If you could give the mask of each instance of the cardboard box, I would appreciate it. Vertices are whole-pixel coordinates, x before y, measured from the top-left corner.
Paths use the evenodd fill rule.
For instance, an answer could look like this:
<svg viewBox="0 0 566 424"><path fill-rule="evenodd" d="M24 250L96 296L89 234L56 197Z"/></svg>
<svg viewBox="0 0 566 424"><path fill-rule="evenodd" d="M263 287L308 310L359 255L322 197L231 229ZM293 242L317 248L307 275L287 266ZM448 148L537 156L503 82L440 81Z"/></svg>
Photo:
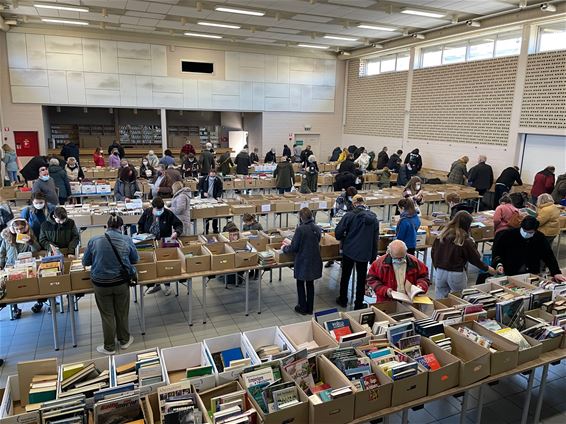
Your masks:
<svg viewBox="0 0 566 424"><path fill-rule="evenodd" d="M32 194L31 190L22 191L20 190L16 190L15 193L15 198L18 199L31 199L32 195Z"/></svg>
<svg viewBox="0 0 566 424"><path fill-rule="evenodd" d="M6 299L12 299L20 297L33 296L39 294L39 284L37 278L27 278L19 280L6 280Z"/></svg>
<svg viewBox="0 0 566 424"><path fill-rule="evenodd" d="M552 322L553 318L553 315L541 309L538 309L525 312L526 317L525 322L525 327L529 328L537 324L537 322L529 318L529 316L541 319L547 322ZM542 340L538 341L542 344L542 351L543 353L551 351L557 349L561 346L564 336L550 339Z"/></svg>
<svg viewBox="0 0 566 424"><path fill-rule="evenodd" d="M157 277L164 277L177 276L185 272L185 258L184 253L180 252L177 248L156 248L155 253L157 273Z"/></svg>
<svg viewBox="0 0 566 424"><path fill-rule="evenodd" d="M67 275L63 275L48 277L39 277L39 295L54 295L65 294L71 290L71 279L69 274L65 274Z"/></svg>
<svg viewBox="0 0 566 424"><path fill-rule="evenodd" d="M320 253L323 260L326 258L332 258L340 256L340 242L333 237L327 234L323 234L320 241Z"/></svg>
<svg viewBox="0 0 566 424"><path fill-rule="evenodd" d="M104 227L107 223L109 218L109 215L107 214L93 214L92 216L91 214L92 225L104 225Z"/></svg>
<svg viewBox="0 0 566 424"><path fill-rule="evenodd" d="M82 183L81 186L81 194L95 194L96 192L96 185L94 184L88 184Z"/></svg>
<svg viewBox="0 0 566 424"><path fill-rule="evenodd" d="M242 386L240 385L238 381L229 381L229 382L202 392L198 393L198 397L199 405L200 409L203 410L203 417L204 415L203 423L213 424L213 420L209 416L207 412L211 407L211 400L212 398L232 393L243 390ZM248 408L249 410L254 408ZM237 379L237 375L235 379Z"/></svg>
<svg viewBox="0 0 566 424"><path fill-rule="evenodd" d="M71 194L81 194L81 183L79 182L70 182L71 192Z"/></svg>
<svg viewBox="0 0 566 424"><path fill-rule="evenodd" d="M302 322L280 326L280 328L286 338L293 346L296 350L300 350L302 344L314 341L321 347L326 346L331 349L338 347L338 343L319 325L313 321L305 321Z"/></svg>
<svg viewBox="0 0 566 424"><path fill-rule="evenodd" d="M138 278L139 281L146 281L155 280L157 277L157 269L155 259L155 255L153 251L138 251L139 261L135 265L136 270L137 268Z"/></svg>
<svg viewBox="0 0 566 424"><path fill-rule="evenodd" d="M393 381L393 385L391 399L391 406L396 406L422 398L426 397L428 388L428 372L423 367L419 365L417 374L413 376L404 378L399 380Z"/></svg>
<svg viewBox="0 0 566 424"><path fill-rule="evenodd" d="M214 215L217 216L225 216L230 215L231 211L230 210L230 206L226 204L215 204L214 207Z"/></svg>
<svg viewBox="0 0 566 424"><path fill-rule="evenodd" d="M372 361L371 366L372 370L376 375L381 385L375 389L369 390L359 390L354 387L354 395L355 399L354 406L354 418L358 418L375 413L391 406L393 384L392 380L383 373L379 367Z"/></svg>
<svg viewBox="0 0 566 424"><path fill-rule="evenodd" d="M253 354L256 363L261 363L261 360L256 352L263 346L274 345L279 346L282 351L289 350L291 353L296 351L293 346L280 329L279 327L273 326L274 327L262 328L248 331L243 333L243 341L249 346L248 349L251 355Z"/></svg>
<svg viewBox="0 0 566 424"><path fill-rule="evenodd" d="M166 374L168 384L176 383L186 378L186 369L201 366L208 366L212 365L206 353L205 345L200 342L192 344L161 349L161 353L163 364ZM189 379L191 383L197 391L203 391L214 387L216 383L216 375L213 368L213 374L202 376Z"/></svg>
<svg viewBox="0 0 566 424"><path fill-rule="evenodd" d="M159 358L161 358L161 381L145 386L139 386L138 388L141 396L147 395L156 391L158 387L163 386L167 384L167 376L163 364L159 348L150 348L134 352L130 352L114 355L110 357L110 387L117 387L117 379L116 368L123 365L136 361L138 354L153 352L156 352Z"/></svg>
<svg viewBox="0 0 566 424"><path fill-rule="evenodd" d="M12 199L16 198L15 189L14 187L4 187L0 188L0 197L3 199Z"/></svg>
<svg viewBox="0 0 566 424"><path fill-rule="evenodd" d="M227 244L235 251L234 262L235 268L252 267L258 265L258 256L256 251L251 244L249 244L247 239L242 239ZM249 249L252 251L239 251L237 250Z"/></svg>
<svg viewBox="0 0 566 424"><path fill-rule="evenodd" d="M273 204L273 210L276 212L294 212L295 210L295 204L292 202L284 200L280 200L282 201L274 201Z"/></svg>
<svg viewBox="0 0 566 424"><path fill-rule="evenodd" d="M211 270L211 257L210 252L206 249L204 249L202 245L193 244L179 248L183 255L190 253L192 257L185 256L185 268L188 274L189 273L205 272Z"/></svg>
<svg viewBox="0 0 566 424"><path fill-rule="evenodd" d="M225 190L229 190L234 189L234 181L232 180L224 180L223 183L223 189Z"/></svg>
<svg viewBox="0 0 566 424"><path fill-rule="evenodd" d="M90 271L77 271L70 273L71 283L71 288L73 291L78 290L89 290L93 288L90 273Z"/></svg>
<svg viewBox="0 0 566 424"><path fill-rule="evenodd" d="M246 213L255 214L256 212L256 205L243 204L240 204L236 205L231 205L230 210L231 208L231 213L234 215L242 215Z"/></svg>
<svg viewBox="0 0 566 424"><path fill-rule="evenodd" d="M430 396L458 386L459 382L459 376L460 360L437 345L425 337L421 337L421 351L423 355L433 353L437 359L440 365L440 368L434 371L430 370L428 372L428 385L427 394Z"/></svg>
<svg viewBox="0 0 566 424"><path fill-rule="evenodd" d="M250 233L250 236L246 236L246 238L251 245L258 251L266 251L269 239L264 232L255 230L250 230L245 233Z"/></svg>
<svg viewBox="0 0 566 424"><path fill-rule="evenodd" d="M272 211L272 207L271 203L265 201L260 204L257 204L256 207L256 212L262 214L268 213Z"/></svg>
<svg viewBox="0 0 566 424"><path fill-rule="evenodd" d="M452 354L461 360L460 369L459 385L462 387L477 382L490 375L490 351L476 343L460 335L457 330L451 327L445 327L445 335L450 338L452 343Z"/></svg>
<svg viewBox="0 0 566 424"><path fill-rule="evenodd" d="M6 383L0 406L0 422L3 424L18 424L22 423L29 424L40 424L39 411L29 412L29 413L25 411L20 393L19 376L17 375L12 375L7 377Z"/></svg>
<svg viewBox="0 0 566 424"><path fill-rule="evenodd" d="M205 246L204 248L207 249L211 256L211 271L220 271L234 269L235 267L235 254L232 248L224 243L213 243Z"/></svg>
<svg viewBox="0 0 566 424"><path fill-rule="evenodd" d="M294 261L294 254L290 253L285 253L281 250L282 248L282 244L280 243L277 243L273 244L268 244L267 247L268 250L272 250L274 252L275 260L278 264L287 263L293 263Z"/></svg>
<svg viewBox="0 0 566 424"><path fill-rule="evenodd" d="M209 361L213 366L217 377L217 384L222 384L237 379L245 367L235 367L232 369L225 371L219 372L213 360L213 354L219 352L229 349L236 348L240 348L244 358L250 358L252 365L256 365L254 352L250 350L249 345L245 344L241 333L235 333L227 335L220 336L203 340L204 349Z"/></svg>
<svg viewBox="0 0 566 424"><path fill-rule="evenodd" d="M48 358L46 359L35 360L20 362L17 365L17 369L19 388L20 404L25 407L28 403L30 384L34 376L39 375L57 375L58 371L58 360L55 358Z"/></svg>
<svg viewBox="0 0 566 424"><path fill-rule="evenodd" d="M110 194L112 191L110 184L98 184L97 182L96 187L96 193L99 194Z"/></svg>
<svg viewBox="0 0 566 424"><path fill-rule="evenodd" d="M82 227L86 227L92 225L92 220L91 215L85 215L87 214L83 215L69 215L69 218L73 220L78 228ZM106 223L108 220L108 216L106 216Z"/></svg>
<svg viewBox="0 0 566 424"><path fill-rule="evenodd" d="M341 342L335 339L329 331L327 331L323 324L325 323L318 323L313 317L312 321L324 331L332 338L338 342L341 348L346 347L354 347L368 344L370 339L370 332L358 322L354 320L350 320L350 324L353 333L360 332L366 332L366 336L351 341ZM348 319L349 318L346 313L340 312L340 317L344 319Z"/></svg>

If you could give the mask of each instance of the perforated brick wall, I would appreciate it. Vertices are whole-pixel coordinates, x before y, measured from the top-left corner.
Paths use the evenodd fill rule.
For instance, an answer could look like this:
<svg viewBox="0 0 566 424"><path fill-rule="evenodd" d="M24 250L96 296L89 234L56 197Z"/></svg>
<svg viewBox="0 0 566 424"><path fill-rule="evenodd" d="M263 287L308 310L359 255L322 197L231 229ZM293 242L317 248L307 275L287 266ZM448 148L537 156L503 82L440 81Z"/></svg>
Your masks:
<svg viewBox="0 0 566 424"><path fill-rule="evenodd" d="M524 127L547 128L566 128L566 52L549 52L530 55L528 59L521 113L520 126Z"/></svg>
<svg viewBox="0 0 566 424"><path fill-rule="evenodd" d="M403 134L405 102L408 72L397 72L365 77L359 77L360 60L350 60L347 67L348 77L348 92L346 114L346 122L344 133L349 134L395 137L401 138Z"/></svg>

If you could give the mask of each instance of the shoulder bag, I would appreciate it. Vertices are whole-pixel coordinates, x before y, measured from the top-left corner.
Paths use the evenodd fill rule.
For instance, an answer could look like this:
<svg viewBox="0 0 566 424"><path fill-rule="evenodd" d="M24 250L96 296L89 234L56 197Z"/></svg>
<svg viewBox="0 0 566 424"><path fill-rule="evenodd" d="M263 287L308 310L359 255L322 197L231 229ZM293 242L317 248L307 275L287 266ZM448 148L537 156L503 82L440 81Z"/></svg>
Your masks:
<svg viewBox="0 0 566 424"><path fill-rule="evenodd" d="M115 247L111 241L110 237L106 233L105 236L109 243L121 267L121 271L120 275L123 280L128 282L129 287L135 287L138 281L137 273L131 273L129 269L125 266L118 252Z"/></svg>

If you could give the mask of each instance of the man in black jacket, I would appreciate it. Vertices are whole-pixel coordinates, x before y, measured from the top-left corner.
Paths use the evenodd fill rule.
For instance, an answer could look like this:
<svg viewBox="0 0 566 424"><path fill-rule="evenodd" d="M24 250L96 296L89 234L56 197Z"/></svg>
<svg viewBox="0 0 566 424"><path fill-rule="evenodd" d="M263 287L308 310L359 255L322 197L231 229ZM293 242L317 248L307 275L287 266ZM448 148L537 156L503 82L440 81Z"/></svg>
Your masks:
<svg viewBox="0 0 566 424"><path fill-rule="evenodd" d="M353 155L349 154L347 158L340 164L338 171L340 173L349 172L353 174L355 174L356 167L355 166L353 159Z"/></svg>
<svg viewBox="0 0 566 424"><path fill-rule="evenodd" d="M340 295L336 300L337 304L343 307L347 307L348 301L348 286L353 267L355 266L357 275L356 282L356 295L354 303L354 309L362 309L364 305L364 297L368 263L373 262L377 256L379 229L379 222L376 215L364 205L364 198L358 194L353 197L354 209L346 213L337 226L335 231L336 239L342 241L342 272L340 284Z"/></svg>
<svg viewBox="0 0 566 424"><path fill-rule="evenodd" d="M519 171L518 166L508 167L509 168L504 169L496 181L495 188L494 204L495 206L499 205L499 201L503 194L510 191L515 182L519 185L523 185Z"/></svg>
<svg viewBox="0 0 566 424"><path fill-rule="evenodd" d="M202 177L199 183L199 188L202 198L214 199L218 199L222 197L223 189L223 184L222 179L217 176L215 170L210 170L208 176ZM218 219L212 219L212 225L214 233L218 233ZM209 232L209 221L210 220L206 219L205 224L205 233L208 234Z"/></svg>
<svg viewBox="0 0 566 424"><path fill-rule="evenodd" d="M493 171L491 166L486 164L487 159L485 155L480 155L478 158L478 164L471 168L468 175L468 181L469 185L475 188L479 195L483 196L491 187L493 183Z"/></svg>
<svg viewBox="0 0 566 424"><path fill-rule="evenodd" d="M334 187L334 191L341 191L346 189L349 187L354 187L356 180L356 175L350 172L342 172L337 174L335 178Z"/></svg>
<svg viewBox="0 0 566 424"><path fill-rule="evenodd" d="M520 228L509 229L504 231L493 247L493 265L499 273L504 273L507 275L514 275L526 273L539 274L541 270L541 260L548 268L555 281L566 282L566 277L562 274L555 256L544 234L538 231L539 223L537 219L531 216L526 216L522 222Z"/></svg>
<svg viewBox="0 0 566 424"><path fill-rule="evenodd" d="M67 161L69 157L74 157L80 164L79 149L73 142L69 140L65 140L65 143L60 153L64 158L66 162Z"/></svg>
<svg viewBox="0 0 566 424"><path fill-rule="evenodd" d="M403 151L399 149L397 152L391 155L387 164L388 169L393 172L398 172L399 168L401 164L401 156L403 153Z"/></svg>
<svg viewBox="0 0 566 424"><path fill-rule="evenodd" d="M387 147L385 146L379 153L377 157L377 164L376 166L378 170L380 170L384 168L388 164L389 160L389 156L387 152Z"/></svg>
<svg viewBox="0 0 566 424"><path fill-rule="evenodd" d="M241 175L249 175L249 167L251 166L252 162L249 155L246 146L238 153L234 161L236 168L236 174Z"/></svg>
<svg viewBox="0 0 566 424"><path fill-rule="evenodd" d="M410 165L410 169L411 175L412 176L416 175L422 168L422 158L420 154L419 149L417 148L410 152L406 157L404 163Z"/></svg>

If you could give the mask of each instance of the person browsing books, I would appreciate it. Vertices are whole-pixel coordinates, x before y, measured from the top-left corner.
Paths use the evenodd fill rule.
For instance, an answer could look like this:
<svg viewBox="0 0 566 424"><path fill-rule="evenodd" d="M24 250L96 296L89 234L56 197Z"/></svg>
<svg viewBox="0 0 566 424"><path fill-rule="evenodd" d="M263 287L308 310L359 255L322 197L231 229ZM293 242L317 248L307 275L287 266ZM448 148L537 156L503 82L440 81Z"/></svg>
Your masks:
<svg viewBox="0 0 566 424"><path fill-rule="evenodd" d="M454 292L460 292L467 287L468 277L466 271L467 264L468 262L477 267L483 272L487 272L492 275L496 274L495 269L484 263L474 241L470 235L470 228L473 221L472 215L465 211L459 211L434 241L431 254L433 266L435 267L435 288L436 298L446 298L449 293Z"/></svg>
<svg viewBox="0 0 566 424"><path fill-rule="evenodd" d="M398 240L394 240L389 244L386 254L379 257L374 261L370 267L366 281L366 285L370 287L375 293L377 302L381 302L401 297L399 294L412 298L419 293L426 293L430 284L427 267L424 263L414 256L407 253L407 248L404 242Z"/></svg>
<svg viewBox="0 0 566 424"><path fill-rule="evenodd" d="M83 266L91 266L91 278L94 289L96 303L101 316L104 341L102 345L97 346L97 352L108 355L116 353L116 338L121 349L127 349L135 339L130 335L128 319L129 315L130 295L129 283L131 274L135 274L136 270L133 265L139 260L139 256L131 238L122 234L123 221L121 217L112 213L107 223L107 230L105 234L91 239L88 244L82 260Z"/></svg>
<svg viewBox="0 0 566 424"><path fill-rule="evenodd" d="M80 242L80 236L74 221L68 217L65 207L56 207L53 212L41 226L39 241L44 250L48 251L53 250L57 250L64 255L68 255L69 258L74 258L76 249Z"/></svg>

